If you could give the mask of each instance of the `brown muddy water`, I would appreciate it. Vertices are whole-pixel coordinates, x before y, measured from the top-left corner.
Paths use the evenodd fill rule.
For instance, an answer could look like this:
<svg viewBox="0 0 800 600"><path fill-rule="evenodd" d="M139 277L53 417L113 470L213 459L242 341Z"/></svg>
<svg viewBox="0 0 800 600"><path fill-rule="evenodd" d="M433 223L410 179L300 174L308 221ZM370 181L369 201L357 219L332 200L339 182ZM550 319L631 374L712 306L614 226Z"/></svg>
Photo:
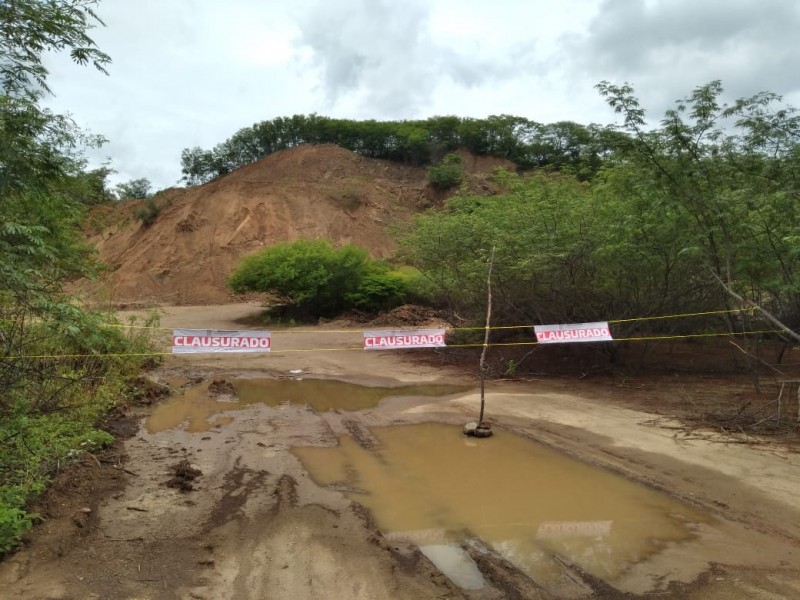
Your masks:
<svg viewBox="0 0 800 600"><path fill-rule="evenodd" d="M288 379L229 379L234 389L232 394L210 394L208 381L184 390L182 394L174 396L154 408L146 423L148 433L157 433L184 425L188 432L199 433L231 422L232 418L216 416L220 413L242 409L254 404L262 403L272 406L288 403L309 405L319 412L332 410L355 411L376 406L382 400L389 397L439 397L467 391L467 386L432 384L391 387L372 387L334 380L298 378Z"/></svg>
<svg viewBox="0 0 800 600"><path fill-rule="evenodd" d="M456 426L434 423L370 429L379 445L366 450L349 435L340 435L338 447L297 447L292 450L318 485L339 490L369 509L388 540L407 541L419 547L453 582L465 589L480 589L486 582L464 546L479 540L543 585L559 587L569 576L561 566L565 560L612 584L633 567L678 544L691 541L711 519L707 515L656 491L571 458L527 438L500 430L490 439L466 438ZM229 379L221 385L205 382L190 387L154 408L145 426L151 434L179 427L197 434L236 420L232 412L259 403L275 406L287 403L309 405L319 412L331 410L354 411L372 407L388 397L437 397L466 392L470 387L427 384L395 387L372 387L325 379Z"/></svg>
<svg viewBox="0 0 800 600"><path fill-rule="evenodd" d="M500 430L492 438L478 440L464 437L458 427L433 423L371 429L381 445L365 450L349 436L341 436L336 448L299 447L292 450L319 485L345 490L348 496L369 508L388 538L414 542L456 583L466 588L480 588L484 581L459 543L478 538L540 583L557 584L565 577L556 557L577 564L590 573L612 583L630 566L646 560L669 546L694 539L696 527L711 520L706 515L661 493L575 460L528 439Z"/></svg>

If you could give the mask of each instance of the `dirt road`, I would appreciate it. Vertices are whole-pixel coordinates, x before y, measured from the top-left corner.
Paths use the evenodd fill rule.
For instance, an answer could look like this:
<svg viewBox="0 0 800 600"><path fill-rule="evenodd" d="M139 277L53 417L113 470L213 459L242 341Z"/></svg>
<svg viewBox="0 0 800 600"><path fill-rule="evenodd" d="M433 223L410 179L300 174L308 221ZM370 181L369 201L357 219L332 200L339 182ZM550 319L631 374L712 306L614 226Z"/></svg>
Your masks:
<svg viewBox="0 0 800 600"><path fill-rule="evenodd" d="M152 432L138 422L136 409L113 426L136 431L117 451L85 459L83 467L62 476L40 507L46 518L23 549L0 564L0 597L34 599L159 599L364 598L616 598L651 597L713 599L800 598L800 454L778 446L754 446L678 437L671 421L637 407L627 391L586 381L540 380L528 382L491 382L486 401L495 428L531 438L587 463L661 491L708 515L711 525L698 528L689 539L665 544L623 568L612 580L597 578L577 564L563 563L564 576L556 587L536 582L489 548L470 551L485 580L484 586L462 590L410 542L383 534L365 509L348 499L337 486L317 486L290 448L301 446L335 446L338 435L349 435L369 450L371 428L387 425L435 422L461 424L475 417L479 399L476 391L433 397L392 398L368 409L319 411L305 405L252 403L210 416L206 430L191 434L185 426ZM254 377L336 379L375 386L420 383L476 384L470 375L409 353L359 351L361 328L332 325L273 331L273 352L268 355L206 355L169 357L153 376L174 388L194 389L216 379L211 394L225 395L231 383ZM165 308L162 327L241 328L259 311L255 304ZM672 392L662 385L652 397Z"/></svg>

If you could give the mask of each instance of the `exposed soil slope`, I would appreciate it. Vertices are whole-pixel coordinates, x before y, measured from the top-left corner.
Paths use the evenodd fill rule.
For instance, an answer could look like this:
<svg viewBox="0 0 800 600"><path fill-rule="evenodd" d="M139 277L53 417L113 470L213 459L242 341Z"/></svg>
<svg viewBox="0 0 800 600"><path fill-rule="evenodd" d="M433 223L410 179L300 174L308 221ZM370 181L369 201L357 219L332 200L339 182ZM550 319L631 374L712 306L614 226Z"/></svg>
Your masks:
<svg viewBox="0 0 800 600"><path fill-rule="evenodd" d="M134 214L141 202L124 202L111 209L104 207L93 215L91 242L98 249L100 258L113 269L100 283L85 286L96 300L108 302L163 302L177 304L205 304L229 300L224 281L242 256L270 244L304 238L329 238L336 244L354 243L368 249L375 258L391 256L395 247L388 225L402 221L440 199L428 186L425 169L364 157L333 145L305 145L276 153L210 183L192 188L167 190L156 198L160 211L154 223L146 228ZM467 173L490 173L496 166L514 167L506 161L463 154Z"/></svg>

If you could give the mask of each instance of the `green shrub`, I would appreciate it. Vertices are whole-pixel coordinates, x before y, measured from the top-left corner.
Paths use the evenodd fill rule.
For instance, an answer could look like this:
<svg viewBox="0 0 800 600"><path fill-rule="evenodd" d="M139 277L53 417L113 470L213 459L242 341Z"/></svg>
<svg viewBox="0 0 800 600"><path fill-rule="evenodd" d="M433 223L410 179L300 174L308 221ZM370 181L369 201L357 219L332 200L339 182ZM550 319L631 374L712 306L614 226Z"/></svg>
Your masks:
<svg viewBox="0 0 800 600"><path fill-rule="evenodd" d="M428 168L428 180L432 185L438 189L448 189L458 185L462 182L464 173L462 159L458 154L451 153L444 156L441 162Z"/></svg>
<svg viewBox="0 0 800 600"><path fill-rule="evenodd" d="M434 306L442 303L437 297L437 291L432 281L422 274L419 269L409 266L401 266L393 271L393 274L402 279L404 287L404 302L414 304Z"/></svg>
<svg viewBox="0 0 800 600"><path fill-rule="evenodd" d="M355 308L369 312L378 312L392 309L404 302L407 290L406 282L402 276L396 273L377 271L365 275L359 285L356 291L348 294L347 298L349 303Z"/></svg>
<svg viewBox="0 0 800 600"><path fill-rule="evenodd" d="M391 274L384 264L369 259L366 250L348 244L335 250L328 240L299 240L295 242L275 245L245 258L232 274L228 282L230 289L236 293L253 292L269 292L296 311L301 316L331 316L350 308L374 311L397 305L405 295L402 277Z"/></svg>
<svg viewBox="0 0 800 600"><path fill-rule="evenodd" d="M24 510L14 505L21 504L8 498L14 490L6 488L0 488L0 556L12 550L20 541L22 537L31 527L35 515L28 513Z"/></svg>
<svg viewBox="0 0 800 600"><path fill-rule="evenodd" d="M334 249L328 240L299 240L292 243L277 244L245 258L229 278L229 286L235 293L252 292L269 292L277 296L282 301L309 315L328 316L347 308L346 295L357 288L365 272L368 258L365 250L349 245Z"/></svg>

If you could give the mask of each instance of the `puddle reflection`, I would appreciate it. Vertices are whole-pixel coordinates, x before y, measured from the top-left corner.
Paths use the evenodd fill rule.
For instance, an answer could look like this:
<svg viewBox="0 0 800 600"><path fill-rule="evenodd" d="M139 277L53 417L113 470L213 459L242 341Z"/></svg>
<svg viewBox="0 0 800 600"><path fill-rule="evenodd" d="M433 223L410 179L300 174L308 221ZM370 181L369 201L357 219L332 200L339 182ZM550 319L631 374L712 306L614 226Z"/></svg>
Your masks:
<svg viewBox="0 0 800 600"><path fill-rule="evenodd" d="M572 459L525 438L500 431L491 439L477 441L464 438L458 428L436 423L370 430L381 443L379 449L363 450L350 436L342 436L337 448L300 447L293 450L318 484L363 489L368 493L347 493L372 511L380 528L396 539L406 539L420 546L439 546L476 536L539 582L556 583L565 576L555 557L561 557L610 582L630 565L642 561L663 549L667 544L692 539L694 525L709 521L703 513L643 486Z"/></svg>
<svg viewBox="0 0 800 600"><path fill-rule="evenodd" d="M209 381L184 390L183 394L171 398L154 408L145 425L149 433L156 433L185 425L187 431L194 433L204 432L221 424L220 420L212 421L211 417L220 412L237 410L259 403L275 406L285 403L308 405L320 412L336 409L346 411L354 411L376 406L382 400L389 397L437 397L464 392L471 388L464 386L428 384L391 387L373 387L333 380L315 379L230 379L235 394L216 397L209 396Z"/></svg>

